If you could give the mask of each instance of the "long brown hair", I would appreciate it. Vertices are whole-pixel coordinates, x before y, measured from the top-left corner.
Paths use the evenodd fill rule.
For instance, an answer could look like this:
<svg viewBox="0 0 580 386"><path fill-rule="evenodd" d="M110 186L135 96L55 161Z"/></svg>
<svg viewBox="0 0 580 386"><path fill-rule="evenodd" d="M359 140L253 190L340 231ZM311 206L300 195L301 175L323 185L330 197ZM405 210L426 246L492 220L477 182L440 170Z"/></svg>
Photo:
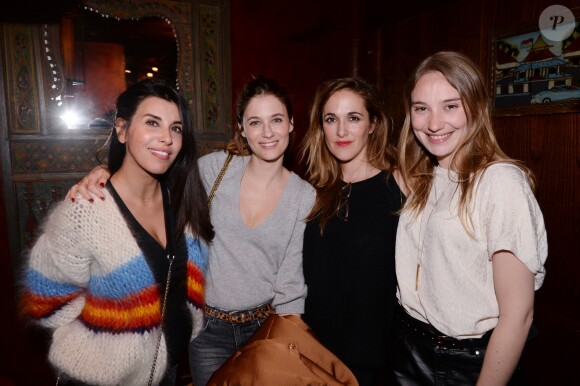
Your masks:
<svg viewBox="0 0 580 386"><path fill-rule="evenodd" d="M288 90L272 78L268 78L261 75L247 82L239 97L236 112L236 120L237 126L232 138L225 146L225 150L231 154L236 155L246 156L251 154L246 138L242 136L243 126L243 116L246 109L252 99L257 96L262 95L274 95L286 108L289 120L293 120L293 108L290 96ZM294 135L294 130L288 135L290 135L288 148L286 154L291 147Z"/></svg>
<svg viewBox="0 0 580 386"><path fill-rule="evenodd" d="M486 85L480 71L473 61L461 53L450 51L441 51L429 57L419 64L409 79L404 96L405 118L398 145L399 163L403 180L408 190L408 197L404 210L409 210L416 216L424 209L433 183L433 169L437 164L437 160L423 148L415 137L411 122L411 94L420 78L427 73L440 72L458 92L467 117L466 134L451 159L450 169L455 171L460 189L459 216L465 230L472 236L472 221L469 208L476 179L490 165L497 162L507 162L518 166L525 172L532 187L534 184L532 172L521 163L508 157L499 147L493 129L490 111L491 107Z"/></svg>
<svg viewBox="0 0 580 386"><path fill-rule="evenodd" d="M340 163L327 148L323 128L323 109L329 98L337 92L343 90L350 90L361 97L369 114L371 124L374 124L374 131L369 137L366 150L368 162L374 167L380 170L392 170L396 164L394 147L389 143L390 133L390 126L380 100L372 86L359 77L349 77L327 81L318 88L310 112L310 118L309 127L303 139L301 158L305 162L306 170L305 175L307 179L317 190L317 197L313 208L307 219L308 221L319 218L321 233L330 218L334 216L338 205L342 174Z"/></svg>

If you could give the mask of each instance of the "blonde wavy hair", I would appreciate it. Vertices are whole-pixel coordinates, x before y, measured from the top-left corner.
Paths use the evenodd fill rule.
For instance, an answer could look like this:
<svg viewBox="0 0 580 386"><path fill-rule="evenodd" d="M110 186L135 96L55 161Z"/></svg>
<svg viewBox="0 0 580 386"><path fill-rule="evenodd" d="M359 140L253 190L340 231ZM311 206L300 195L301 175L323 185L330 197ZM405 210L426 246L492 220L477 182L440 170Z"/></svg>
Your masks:
<svg viewBox="0 0 580 386"><path fill-rule="evenodd" d="M327 81L318 88L310 112L309 126L302 143L301 160L305 161L306 170L305 175L308 182L314 186L317 191L316 201L307 220L319 218L321 234L329 219L335 215L338 204L341 185L342 171L338 161L327 148L323 128L323 116L324 106L332 95L341 90L350 90L361 97L369 114L371 124L374 124L374 131L369 136L366 150L368 162L377 169L391 171L396 165L395 150L389 142L390 134L390 126L379 98L370 84L358 77L349 77Z"/></svg>
<svg viewBox="0 0 580 386"><path fill-rule="evenodd" d="M404 98L405 118L398 144L398 157L402 179L408 190L407 199L403 211L411 211L414 219L424 209L433 184L433 168L438 164L436 158L422 147L414 134L411 121L411 94L420 78L427 73L438 72L444 76L450 85L458 91L467 119L466 134L451 157L450 169L456 171L460 190L459 217L466 232L473 237L473 226L471 214L469 210L476 180L490 165L498 162L514 164L525 172L533 189L534 179L531 170L521 163L508 157L499 147L492 126L490 100L482 74L474 62L461 53L450 51L441 51L429 57L419 64L409 79Z"/></svg>

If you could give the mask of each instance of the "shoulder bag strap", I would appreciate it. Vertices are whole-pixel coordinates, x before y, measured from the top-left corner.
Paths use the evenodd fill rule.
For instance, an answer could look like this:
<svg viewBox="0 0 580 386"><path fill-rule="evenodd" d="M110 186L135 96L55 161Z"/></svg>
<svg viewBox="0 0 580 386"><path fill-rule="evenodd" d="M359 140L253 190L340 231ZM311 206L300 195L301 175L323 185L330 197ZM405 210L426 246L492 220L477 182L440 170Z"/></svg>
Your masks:
<svg viewBox="0 0 580 386"><path fill-rule="evenodd" d="M233 157L234 156L230 153L227 157L214 183L211 191L208 198L208 209L211 205L211 203L215 195L216 191L224 176L231 161Z"/></svg>
<svg viewBox="0 0 580 386"><path fill-rule="evenodd" d="M163 194L163 207L165 223L166 237L166 248L167 258L169 262L167 277L161 312L161 321L159 327L159 333L154 354L153 362L148 381L148 386L152 386L160 348L161 341L163 334L168 295L171 280L172 268L175 257L174 244L175 243L174 224L175 219L171 210L173 209L170 204L170 197L165 184L162 184Z"/></svg>

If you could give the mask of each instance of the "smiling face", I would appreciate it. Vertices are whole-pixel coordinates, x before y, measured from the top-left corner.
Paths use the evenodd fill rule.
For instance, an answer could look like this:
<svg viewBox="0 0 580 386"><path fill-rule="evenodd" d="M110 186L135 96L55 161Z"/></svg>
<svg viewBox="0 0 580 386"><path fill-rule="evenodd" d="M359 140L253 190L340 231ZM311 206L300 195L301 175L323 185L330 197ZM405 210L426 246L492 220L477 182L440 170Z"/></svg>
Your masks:
<svg viewBox="0 0 580 386"><path fill-rule="evenodd" d="M411 94L411 123L415 136L428 152L436 157L441 167L449 169L453 156L466 135L468 120L459 93L446 79L440 72L428 72L418 80Z"/></svg>
<svg viewBox="0 0 580 386"><path fill-rule="evenodd" d="M116 122L117 135L120 142L127 146L122 168L130 168L132 173L144 172L154 175L161 175L168 170L181 150L182 144L182 120L177 105L158 97L147 97L140 103L127 128L125 120L119 118Z"/></svg>
<svg viewBox="0 0 580 386"><path fill-rule="evenodd" d="M369 136L374 131L374 124L371 123L369 114L365 106L363 98L355 92L347 89L343 89L334 93L325 104L322 113L323 128L326 146L333 156L339 160L342 164L349 163L366 162L366 154L367 144Z"/></svg>
<svg viewBox="0 0 580 386"><path fill-rule="evenodd" d="M275 96L271 94L262 94L253 97L245 108L240 129L242 136L246 138L249 146L253 155L259 159L268 162L281 161L288 146L290 133L293 129L293 121L288 117L288 113L284 104Z"/></svg>

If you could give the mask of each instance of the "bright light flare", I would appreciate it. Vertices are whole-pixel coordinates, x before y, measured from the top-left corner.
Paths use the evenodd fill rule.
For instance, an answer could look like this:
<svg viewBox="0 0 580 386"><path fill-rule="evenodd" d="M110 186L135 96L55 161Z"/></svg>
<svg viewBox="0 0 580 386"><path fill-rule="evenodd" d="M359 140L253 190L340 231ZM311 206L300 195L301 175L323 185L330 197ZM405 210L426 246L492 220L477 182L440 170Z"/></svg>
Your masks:
<svg viewBox="0 0 580 386"><path fill-rule="evenodd" d="M68 129L73 129L78 126L81 122L81 117L78 113L74 112L76 111L68 110L59 117L65 122L65 123Z"/></svg>

